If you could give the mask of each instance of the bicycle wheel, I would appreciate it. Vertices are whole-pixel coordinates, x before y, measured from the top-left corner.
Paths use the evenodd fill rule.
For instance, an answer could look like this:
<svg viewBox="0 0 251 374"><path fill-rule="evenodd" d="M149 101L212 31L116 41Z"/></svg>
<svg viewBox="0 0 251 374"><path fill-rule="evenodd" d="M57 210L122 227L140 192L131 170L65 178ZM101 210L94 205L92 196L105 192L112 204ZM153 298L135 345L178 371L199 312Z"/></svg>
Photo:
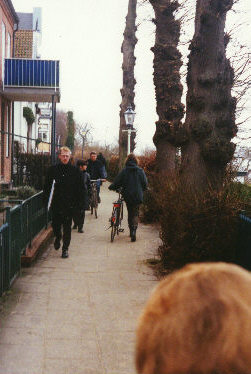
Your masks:
<svg viewBox="0 0 251 374"><path fill-rule="evenodd" d="M97 209L98 211L98 204L97 191L95 191L93 198L94 198L93 200L93 204L94 208L95 218L98 218Z"/></svg>
<svg viewBox="0 0 251 374"><path fill-rule="evenodd" d="M120 211L119 222L119 223L120 228L122 223L123 217L123 203L121 203Z"/></svg>
<svg viewBox="0 0 251 374"><path fill-rule="evenodd" d="M93 190L90 198L90 206L91 214L93 214Z"/></svg>
<svg viewBox="0 0 251 374"><path fill-rule="evenodd" d="M113 208L113 210L111 220L111 241L112 243L116 234L117 228L116 222L117 218L117 213L116 208Z"/></svg>
<svg viewBox="0 0 251 374"><path fill-rule="evenodd" d="M112 224L111 229L111 242L113 242L116 232L116 228L115 224Z"/></svg>
<svg viewBox="0 0 251 374"><path fill-rule="evenodd" d="M120 219L121 211L121 207L117 207L119 208L116 208L116 229L117 235L119 235Z"/></svg>

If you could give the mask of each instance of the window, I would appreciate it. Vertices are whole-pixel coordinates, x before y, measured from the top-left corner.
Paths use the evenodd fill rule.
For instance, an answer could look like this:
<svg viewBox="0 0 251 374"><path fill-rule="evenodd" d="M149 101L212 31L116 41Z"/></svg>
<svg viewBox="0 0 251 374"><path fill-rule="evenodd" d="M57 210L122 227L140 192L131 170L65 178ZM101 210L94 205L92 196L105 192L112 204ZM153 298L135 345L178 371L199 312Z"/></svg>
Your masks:
<svg viewBox="0 0 251 374"><path fill-rule="evenodd" d="M6 51L7 55L7 58L10 58L11 56L11 37L10 33L8 33L7 40L7 53Z"/></svg>
<svg viewBox="0 0 251 374"><path fill-rule="evenodd" d="M2 80L4 80L4 64L6 48L6 28L4 22L2 22Z"/></svg>

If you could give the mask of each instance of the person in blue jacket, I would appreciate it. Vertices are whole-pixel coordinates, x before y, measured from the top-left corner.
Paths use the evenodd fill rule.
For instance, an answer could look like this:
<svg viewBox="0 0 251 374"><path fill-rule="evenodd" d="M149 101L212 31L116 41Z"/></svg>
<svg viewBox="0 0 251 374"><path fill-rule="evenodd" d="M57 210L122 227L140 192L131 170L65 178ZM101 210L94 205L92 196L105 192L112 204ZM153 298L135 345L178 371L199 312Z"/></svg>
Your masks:
<svg viewBox="0 0 251 374"><path fill-rule="evenodd" d="M117 190L122 187L122 195L126 203L127 208L128 212L128 224L130 231L130 236L132 242L136 241L136 231L138 226L139 212L139 207L143 200L143 193L147 187L147 179L144 170L138 166L138 161L135 155L132 153L127 156L124 168L117 176L112 184L108 188L111 190Z"/></svg>

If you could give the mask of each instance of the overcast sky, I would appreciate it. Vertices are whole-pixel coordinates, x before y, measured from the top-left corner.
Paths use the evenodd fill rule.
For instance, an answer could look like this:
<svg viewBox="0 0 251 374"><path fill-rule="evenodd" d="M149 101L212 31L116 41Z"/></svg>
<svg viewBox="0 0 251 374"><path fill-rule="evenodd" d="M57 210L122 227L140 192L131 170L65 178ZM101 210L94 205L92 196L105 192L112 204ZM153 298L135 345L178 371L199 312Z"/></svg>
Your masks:
<svg viewBox="0 0 251 374"><path fill-rule="evenodd" d="M61 102L57 107L66 111L73 110L76 121L80 123L90 123L94 128L94 140L98 140L108 144L116 142L118 138L119 120L119 107L121 100L120 90L122 86L122 61L121 46L128 4L128 0L73 0L69 1L57 0L12 0L16 12L32 12L33 7L42 7L42 59L60 59ZM136 60L135 76L137 81L135 101L136 109L135 126L138 130L137 139L137 152L146 147L154 147L152 139L155 130L156 110L152 73L153 55L150 49L154 43L154 26L150 21L152 9L149 4L138 9L138 20L140 24L137 34L139 40L136 47ZM240 0L242 12L236 15L232 14L231 19L242 19L246 21L251 9L250 0ZM249 29L241 32L242 38L246 41L250 38L251 28L249 23Z"/></svg>

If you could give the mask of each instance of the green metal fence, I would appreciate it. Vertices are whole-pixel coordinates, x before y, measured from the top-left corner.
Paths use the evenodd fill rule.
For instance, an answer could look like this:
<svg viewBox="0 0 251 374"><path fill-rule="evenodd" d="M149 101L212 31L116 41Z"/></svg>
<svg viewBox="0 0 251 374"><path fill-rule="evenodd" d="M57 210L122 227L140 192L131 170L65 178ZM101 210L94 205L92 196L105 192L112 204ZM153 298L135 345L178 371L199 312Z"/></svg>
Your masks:
<svg viewBox="0 0 251 374"><path fill-rule="evenodd" d="M27 247L30 246L33 239L38 233L48 225L48 221L47 212L43 204L43 200L42 191L40 192L17 205L11 208L9 207L5 208L5 223L0 228L0 297L2 293L10 288L11 284L20 271L21 265L21 255L25 253Z"/></svg>
<svg viewBox="0 0 251 374"><path fill-rule="evenodd" d="M237 263L248 270L251 270L251 218L250 218L244 214L240 214L239 219L239 227L238 234L239 232L238 238L237 251L236 255L237 259Z"/></svg>

